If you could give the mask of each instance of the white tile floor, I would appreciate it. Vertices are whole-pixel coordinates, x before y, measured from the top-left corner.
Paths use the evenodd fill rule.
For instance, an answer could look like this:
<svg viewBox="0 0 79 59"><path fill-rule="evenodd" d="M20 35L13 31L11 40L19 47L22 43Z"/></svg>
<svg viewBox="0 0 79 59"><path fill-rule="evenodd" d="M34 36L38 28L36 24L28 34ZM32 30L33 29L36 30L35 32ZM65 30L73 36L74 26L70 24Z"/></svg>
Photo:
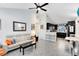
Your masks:
<svg viewBox="0 0 79 59"><path fill-rule="evenodd" d="M25 49L25 55L23 56L71 56L71 53L70 53L68 48L65 48L66 44L69 44L63 39L59 38L58 37L57 42L48 41L44 40L39 40L38 45L37 43L37 48L35 49L34 47L30 47ZM5 55L8 56L22 56L22 52L21 54L18 48L17 50L11 52Z"/></svg>

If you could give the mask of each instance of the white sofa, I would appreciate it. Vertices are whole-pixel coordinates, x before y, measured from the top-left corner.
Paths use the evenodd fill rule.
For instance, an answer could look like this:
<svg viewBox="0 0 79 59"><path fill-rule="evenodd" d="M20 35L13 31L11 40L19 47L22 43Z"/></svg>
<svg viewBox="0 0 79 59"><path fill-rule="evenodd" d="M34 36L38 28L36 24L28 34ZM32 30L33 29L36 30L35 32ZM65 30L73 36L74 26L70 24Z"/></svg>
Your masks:
<svg viewBox="0 0 79 59"><path fill-rule="evenodd" d="M5 38L12 38L13 40L13 37L16 41L16 43L8 46L7 45L3 45L3 48L5 48L7 52L17 48L21 45L20 44L26 43L26 42L31 40L32 42L31 37L31 35L29 34L21 34L17 35L10 35Z"/></svg>

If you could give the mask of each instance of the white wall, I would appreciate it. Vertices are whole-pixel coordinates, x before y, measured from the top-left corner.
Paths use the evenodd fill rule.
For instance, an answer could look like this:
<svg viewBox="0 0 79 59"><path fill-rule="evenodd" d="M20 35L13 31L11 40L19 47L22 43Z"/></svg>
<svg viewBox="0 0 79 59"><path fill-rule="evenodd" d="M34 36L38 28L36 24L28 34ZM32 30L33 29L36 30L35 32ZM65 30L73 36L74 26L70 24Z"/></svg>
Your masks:
<svg viewBox="0 0 79 59"><path fill-rule="evenodd" d="M75 21L76 28L75 32L75 36L78 37L79 37L79 16Z"/></svg>
<svg viewBox="0 0 79 59"><path fill-rule="evenodd" d="M29 20L33 18L31 18L32 16L31 17L32 13L31 14L28 10L14 9L10 9L6 8L4 9L0 9L0 13L1 25L0 35L0 39L3 40L5 39L7 35L12 35L17 34L30 33L31 31L31 20ZM23 22L27 24L27 28L26 26L27 30L25 31L20 31L14 32L13 29L13 21Z"/></svg>
<svg viewBox="0 0 79 59"><path fill-rule="evenodd" d="M44 39L45 41L46 35L46 19L47 21L46 14L42 12L37 15L37 16L39 27L38 25L39 31L38 30L39 35L39 39ZM40 28L40 25L43 25L43 29Z"/></svg>

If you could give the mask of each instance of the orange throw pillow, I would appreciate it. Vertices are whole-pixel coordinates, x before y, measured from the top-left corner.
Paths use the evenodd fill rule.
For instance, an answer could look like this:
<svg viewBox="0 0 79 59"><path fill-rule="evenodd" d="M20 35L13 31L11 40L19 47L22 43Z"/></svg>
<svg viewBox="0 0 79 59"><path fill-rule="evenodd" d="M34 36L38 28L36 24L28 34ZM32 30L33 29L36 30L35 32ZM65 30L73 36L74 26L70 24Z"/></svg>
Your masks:
<svg viewBox="0 0 79 59"><path fill-rule="evenodd" d="M12 39L9 38L5 40L5 44L8 45L9 45L13 44Z"/></svg>
<svg viewBox="0 0 79 59"><path fill-rule="evenodd" d="M0 49L0 56L2 56L6 54L6 53L5 49L1 48Z"/></svg>

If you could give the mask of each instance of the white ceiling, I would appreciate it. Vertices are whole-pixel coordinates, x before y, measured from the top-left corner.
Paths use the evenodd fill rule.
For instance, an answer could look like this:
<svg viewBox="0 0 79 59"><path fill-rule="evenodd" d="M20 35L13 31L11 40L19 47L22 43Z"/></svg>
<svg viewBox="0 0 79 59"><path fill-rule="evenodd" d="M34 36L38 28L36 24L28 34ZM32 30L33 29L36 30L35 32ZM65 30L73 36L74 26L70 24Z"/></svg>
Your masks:
<svg viewBox="0 0 79 59"><path fill-rule="evenodd" d="M70 20L75 20L75 19L77 16L76 12L78 7L79 7L79 3L48 3L50 4L46 6L43 8L47 9L47 12L46 12L51 20L53 21L51 22L60 23L65 23ZM36 6L32 3L0 3L0 8L10 8L23 9L27 9L30 10L28 8L34 7ZM33 9L33 11L34 11L34 10Z"/></svg>

